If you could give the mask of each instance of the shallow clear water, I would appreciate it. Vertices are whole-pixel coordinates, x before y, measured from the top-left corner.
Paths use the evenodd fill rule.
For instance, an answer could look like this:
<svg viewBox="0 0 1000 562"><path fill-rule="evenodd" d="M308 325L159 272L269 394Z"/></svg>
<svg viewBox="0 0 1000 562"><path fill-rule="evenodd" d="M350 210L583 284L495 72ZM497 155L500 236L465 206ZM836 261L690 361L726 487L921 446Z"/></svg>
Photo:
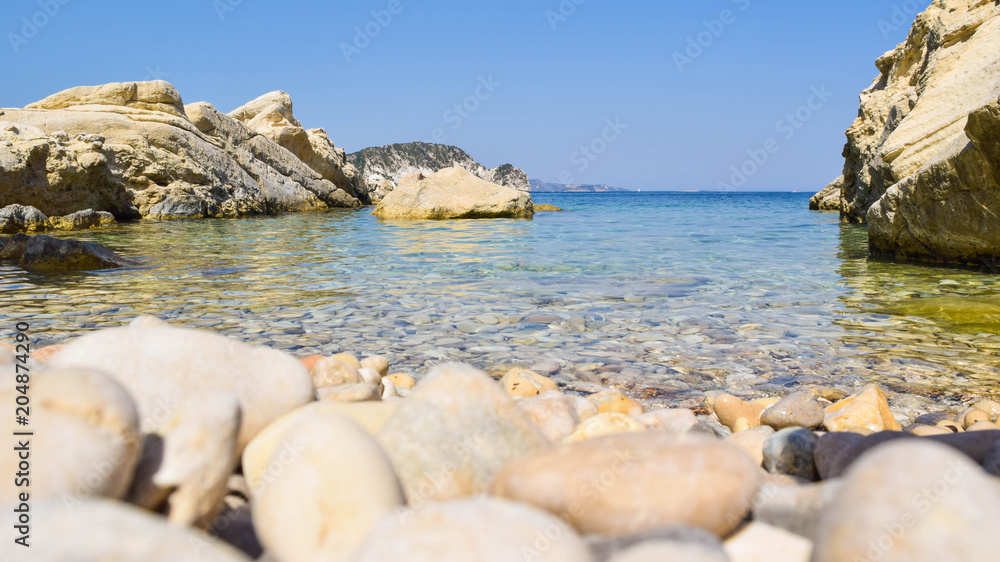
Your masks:
<svg viewBox="0 0 1000 562"><path fill-rule="evenodd" d="M0 267L0 326L28 317L37 336L51 344L94 328L121 325L137 314L153 314L185 325L214 329L237 338L285 349L296 354L344 351L387 354L401 370L422 371L427 364L458 359L492 371L518 364L576 379L633 387L649 396L680 400L717 387L763 390L819 383L848 387L872 379L898 389L938 395L993 394L1000 392L1000 282L995 271L973 271L878 263L867 259L865 229L840 224L836 215L807 211L807 194L642 193L638 194L535 194L536 203L552 203L572 212L538 214L534 220L381 222L364 210L298 214L237 220L146 222L98 232L74 233L72 237L96 241L145 264L138 269L55 276L31 275L11 266Z"/></svg>

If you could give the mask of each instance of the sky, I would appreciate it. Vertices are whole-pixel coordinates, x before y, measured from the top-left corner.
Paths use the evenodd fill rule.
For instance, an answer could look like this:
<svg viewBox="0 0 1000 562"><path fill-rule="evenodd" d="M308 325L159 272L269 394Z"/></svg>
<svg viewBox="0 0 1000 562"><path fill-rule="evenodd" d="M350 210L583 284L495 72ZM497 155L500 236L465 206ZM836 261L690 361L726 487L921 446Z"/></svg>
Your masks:
<svg viewBox="0 0 1000 562"><path fill-rule="evenodd" d="M281 89L292 95L296 116L307 128L324 127L336 144L351 152L367 147L417 140L457 145L489 167L511 162L536 179L566 183L600 183L642 190L712 190L817 191L841 173L844 131L858 115L858 95L876 76L875 59L905 39L914 17L929 0L618 0L349 0L264 0L8 0L0 4L1 60L0 107L20 107L69 87L161 78L175 84L186 102L207 101L227 112L264 93Z"/></svg>

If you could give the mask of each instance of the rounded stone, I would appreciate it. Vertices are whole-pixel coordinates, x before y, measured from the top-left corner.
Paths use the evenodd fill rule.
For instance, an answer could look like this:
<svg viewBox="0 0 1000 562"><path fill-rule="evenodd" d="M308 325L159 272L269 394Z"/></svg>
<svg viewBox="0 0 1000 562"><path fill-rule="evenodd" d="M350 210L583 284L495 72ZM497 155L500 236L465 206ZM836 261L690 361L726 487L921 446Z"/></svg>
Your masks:
<svg viewBox="0 0 1000 562"><path fill-rule="evenodd" d="M1000 440L998 440L986 454L983 465L986 472L994 476L1000 477Z"/></svg>
<svg viewBox="0 0 1000 562"><path fill-rule="evenodd" d="M273 468L255 490L252 505L253 524L262 545L280 560L349 560L380 519L405 505L402 489L388 458L372 437L360 426L338 414L317 408L298 417L280 436L267 463Z"/></svg>
<svg viewBox="0 0 1000 562"><path fill-rule="evenodd" d="M377 401L381 401L381 395L378 385L374 383L364 382L352 384L343 384L335 386L330 386L317 388L316 395L319 401L344 402L354 402Z"/></svg>
<svg viewBox="0 0 1000 562"><path fill-rule="evenodd" d="M220 540L187 527L169 524L166 519L124 503L103 499L89 499L69 504L60 498L37 502L32 505L32 515L35 520L44 523L33 526L29 559L33 562L124 562L136 560L155 562L174 562L180 560L196 562L249 562L249 558ZM10 530L2 532L5 546L13 543Z"/></svg>
<svg viewBox="0 0 1000 562"><path fill-rule="evenodd" d="M356 369L363 368L361 363L354 354L348 353L339 353L332 356L334 358Z"/></svg>
<svg viewBox="0 0 1000 562"><path fill-rule="evenodd" d="M581 441L621 433L646 431L646 426L630 417L619 413L602 413L581 422L566 439L566 441Z"/></svg>
<svg viewBox="0 0 1000 562"><path fill-rule="evenodd" d="M791 427L800 427L810 429L814 429L823 424L825 415L823 405L811 394L804 392L797 392L787 396L763 411L760 418L761 424L770 426L776 430L780 430Z"/></svg>
<svg viewBox="0 0 1000 562"><path fill-rule="evenodd" d="M764 457L763 452L765 442L770 436L774 435L775 431L771 426L761 426L756 428L752 428L726 437L725 441L734 445L745 451L754 461L759 466L763 466Z"/></svg>
<svg viewBox="0 0 1000 562"><path fill-rule="evenodd" d="M558 389L558 385L553 381L547 377L526 369L516 368L507 372L500 381L500 384L510 396L526 398L536 396L544 392Z"/></svg>
<svg viewBox="0 0 1000 562"><path fill-rule="evenodd" d="M746 454L738 448L714 439L687 434L682 435L648 432L615 435L592 440L567 444L512 460L498 474L491 488L492 494L536 505L571 522L581 533L620 536L648 531L669 525L688 525L701 527L722 537L732 531L748 512L760 478L760 470Z"/></svg>
<svg viewBox="0 0 1000 562"><path fill-rule="evenodd" d="M664 409L651 411L634 417L634 419L649 429L663 430L672 433L683 433L688 431L698 423L697 417L692 410L684 408L676 409Z"/></svg>
<svg viewBox="0 0 1000 562"><path fill-rule="evenodd" d="M650 540L632 546L612 556L608 562L661 562L674 560L688 562L730 562L724 551L699 544L693 544L663 540Z"/></svg>
<svg viewBox="0 0 1000 562"><path fill-rule="evenodd" d="M386 562L402 560L409 562L475 561L480 562L507 562L515 560L533 560L543 562L590 562L592 558L586 544L570 527L557 518L530 506L494 498L476 498L429 504L419 509L386 517L372 533L353 560L357 562Z"/></svg>
<svg viewBox="0 0 1000 562"><path fill-rule="evenodd" d="M356 384L365 382L358 369L335 357L326 357L316 362L310 371L314 387L318 389L329 387L351 384Z"/></svg>
<svg viewBox="0 0 1000 562"><path fill-rule="evenodd" d="M829 430L835 432L861 428L874 432L886 430L891 431L900 431L901 427L894 417L889 407L886 397L879 387L873 384L865 387L861 392L844 399L825 409L824 426Z"/></svg>
<svg viewBox="0 0 1000 562"><path fill-rule="evenodd" d="M159 320L122 328L99 330L74 339L50 360L50 368L79 367L106 372L127 389L135 401L146 432L152 432L169 419L168 413L188 396L216 392L229 392L237 397L242 414L236 454L267 424L287 412L314 399L314 390L308 371L294 357L267 347L248 345L214 333L167 326Z"/></svg>
<svg viewBox="0 0 1000 562"><path fill-rule="evenodd" d="M818 480L814 457L818 437L814 432L808 429L792 427L780 430L765 440L763 448L763 466L768 472L776 474L784 474L801 478L811 481Z"/></svg>
<svg viewBox="0 0 1000 562"><path fill-rule="evenodd" d="M629 416L634 416L641 415L645 411L642 405L636 401L628 397L625 393L618 389L607 389L597 393L586 397L597 409L598 413L602 414L607 413L621 414Z"/></svg>
<svg viewBox="0 0 1000 562"><path fill-rule="evenodd" d="M996 422L1000 416L1000 402L992 400L981 400L973 405L972 407L988 414L992 421Z"/></svg>
<svg viewBox="0 0 1000 562"><path fill-rule="evenodd" d="M387 376L390 365L388 358L381 356L369 356L360 361L360 368L365 368L372 369L380 374L380 376Z"/></svg>
<svg viewBox="0 0 1000 562"><path fill-rule="evenodd" d="M386 378L392 381L395 385L397 389L403 389L408 390L413 388L416 383L415 379L409 374L405 373L394 373L387 376Z"/></svg>
<svg viewBox="0 0 1000 562"><path fill-rule="evenodd" d="M488 375L467 365L447 364L436 366L400 404L399 408L379 433L378 440L390 456L404 486L410 505L416 507L429 500L446 500L485 492L498 470L511 459L548 447L550 443L531 420L503 390Z"/></svg>
<svg viewBox="0 0 1000 562"><path fill-rule="evenodd" d="M566 395L557 390L551 390L532 397L517 401L518 405L528 416L549 440L560 441L571 435L579 423L579 418L573 405Z"/></svg>
<svg viewBox="0 0 1000 562"><path fill-rule="evenodd" d="M127 391L116 381L99 372L80 369L62 369L30 374L30 426L16 424L15 407L19 392L14 368L0 373L0 401L10 406L0 425L10 442L9 449L0 456L0 468L10 477L0 480L0 503L10 503L24 490L15 487L15 475L19 470L20 457L15 448L23 441L28 443L30 470L30 499L61 498L85 499L91 497L123 498L128 490L142 449L143 441L137 409ZM14 432L33 431L35 436L18 437Z"/></svg>
<svg viewBox="0 0 1000 562"><path fill-rule="evenodd" d="M945 560L993 560L1000 551L1000 535L997 531L997 523L1000 519L1000 485L966 456L929 438L910 438L886 443L865 455L847 472L841 491L822 515L812 562L838 562L846 560L878 560L882 562L939 562Z"/></svg>
<svg viewBox="0 0 1000 562"><path fill-rule="evenodd" d="M283 445L282 439L285 433L300 420L313 418L321 413L335 414L350 419L371 435L376 435L381 428L397 408L396 404L384 402L363 402L351 403L329 402L313 402L292 411L272 422L253 439L244 450L242 456L242 466L244 477L252 493L258 490L266 479L273 479L281 470L280 462L273 466L269 464L276 448ZM294 447L289 447L289 451L294 451Z"/></svg>

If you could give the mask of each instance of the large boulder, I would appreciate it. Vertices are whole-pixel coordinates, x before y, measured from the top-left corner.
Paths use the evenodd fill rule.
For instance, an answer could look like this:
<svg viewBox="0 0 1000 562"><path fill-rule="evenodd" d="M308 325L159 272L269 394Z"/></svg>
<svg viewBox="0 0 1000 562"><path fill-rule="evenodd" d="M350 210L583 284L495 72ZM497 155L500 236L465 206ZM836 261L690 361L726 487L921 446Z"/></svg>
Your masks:
<svg viewBox="0 0 1000 562"><path fill-rule="evenodd" d="M26 236L22 233L3 240L0 246L0 261L9 261L28 271L50 272L69 271L89 271L133 266L137 263L118 255L99 244L51 237L47 235Z"/></svg>
<svg viewBox="0 0 1000 562"><path fill-rule="evenodd" d="M455 146L422 142L410 142L367 148L347 156L347 160L357 168L360 176L365 177L371 201L376 204L392 191L404 176L421 173L429 175L450 167L462 167L480 179L525 192L531 191L530 181L526 173L510 164L506 164L490 169L475 161L472 156Z"/></svg>
<svg viewBox="0 0 1000 562"><path fill-rule="evenodd" d="M454 219L477 218L531 218L533 214L533 204L529 194L479 179L462 167L451 167L430 175L420 173L404 177L396 188L379 203L373 214L382 219Z"/></svg>
<svg viewBox="0 0 1000 562"><path fill-rule="evenodd" d="M1000 30L1000 6L994 2L965 0L938 0L917 17L906 41L878 59L876 65L880 73L871 86L861 94L859 117L847 131L842 193L844 219L853 222L865 221L871 206L886 194L890 187L914 174L929 162L943 159L939 155L957 155L967 145L966 128L970 114L987 104L995 102L1000 94ZM989 186L977 185L975 194L961 195L953 183L935 190L935 182L929 180L918 188L927 192L920 203L926 214L961 214L963 205L972 203Z"/></svg>
<svg viewBox="0 0 1000 562"><path fill-rule="evenodd" d="M996 220L1000 211L1000 99L995 98L993 102L980 108L969 115L963 132L915 173L892 186L868 211L870 246L873 254L902 260L957 263L978 265L993 263L1000 254L1000 229ZM995 47L1000 50L1000 37Z"/></svg>
<svg viewBox="0 0 1000 562"><path fill-rule="evenodd" d="M231 217L267 213L358 206L357 199L324 177L285 148L204 102L185 106L176 90L164 81L73 88L20 109L3 109L5 123L0 123L0 196L1 199L35 206L48 215L65 215L88 208L112 213L118 218Z"/></svg>
<svg viewBox="0 0 1000 562"><path fill-rule="evenodd" d="M841 176L826 186L822 191L818 193L810 199L809 206L810 210L825 211L841 211L842 207L841 194L845 177Z"/></svg>

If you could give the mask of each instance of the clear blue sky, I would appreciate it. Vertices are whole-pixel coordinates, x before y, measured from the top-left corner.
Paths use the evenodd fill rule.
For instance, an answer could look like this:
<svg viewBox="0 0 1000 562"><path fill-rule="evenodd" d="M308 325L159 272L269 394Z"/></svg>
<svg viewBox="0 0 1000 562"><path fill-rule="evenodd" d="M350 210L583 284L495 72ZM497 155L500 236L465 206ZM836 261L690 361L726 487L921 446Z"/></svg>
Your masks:
<svg viewBox="0 0 1000 562"><path fill-rule="evenodd" d="M1 106L19 107L71 86L162 77L176 85L187 103L204 100L227 112L261 94L280 88L292 94L297 117L308 127L325 127L336 143L351 152L369 146L436 138L460 146L489 167L511 161L533 177L554 182L567 173L575 183L603 183L641 189L713 189L732 180L732 166L742 166L752 150L760 158L769 138L767 161L750 174L740 189L815 191L841 172L844 131L857 115L857 95L876 77L875 59L904 39L915 14L929 0L810 0L806 1L744 0L476 0L341 0L183 0L179 1L41 0L59 7L54 16L45 15L38 1L7 0L0 5ZM825 87L829 99L813 98L808 120L789 127L780 120L808 102L814 88ZM628 126L611 143L600 140L610 118ZM679 66L674 53L683 53L701 32L702 49ZM43 23L33 35L21 18ZM590 145L601 154L582 155L580 145ZM475 110L454 111L456 103Z"/></svg>

